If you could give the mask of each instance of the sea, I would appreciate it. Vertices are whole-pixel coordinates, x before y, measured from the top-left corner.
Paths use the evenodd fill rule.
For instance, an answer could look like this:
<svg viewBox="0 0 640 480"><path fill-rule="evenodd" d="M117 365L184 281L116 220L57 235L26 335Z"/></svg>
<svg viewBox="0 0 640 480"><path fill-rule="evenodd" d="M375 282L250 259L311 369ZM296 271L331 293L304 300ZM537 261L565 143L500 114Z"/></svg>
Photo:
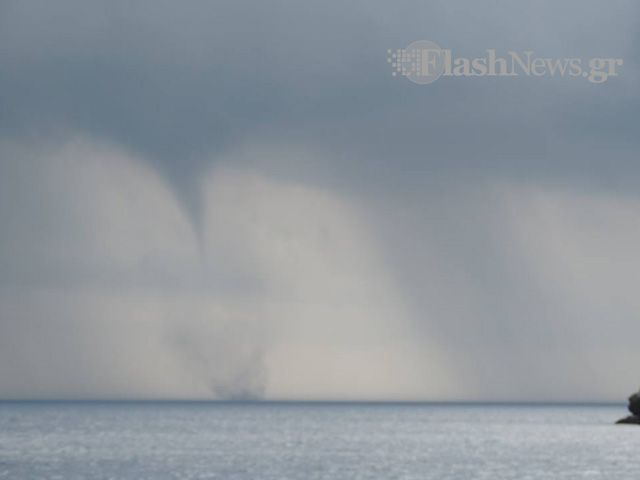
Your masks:
<svg viewBox="0 0 640 480"><path fill-rule="evenodd" d="M246 403L186 402L0 402L0 479L39 480L111 479L134 480L195 479L264 480L365 479L433 479L472 480L594 479L637 480L640 476L640 426L612 424L626 413L625 405L531 404L412 404L264 402Z"/></svg>

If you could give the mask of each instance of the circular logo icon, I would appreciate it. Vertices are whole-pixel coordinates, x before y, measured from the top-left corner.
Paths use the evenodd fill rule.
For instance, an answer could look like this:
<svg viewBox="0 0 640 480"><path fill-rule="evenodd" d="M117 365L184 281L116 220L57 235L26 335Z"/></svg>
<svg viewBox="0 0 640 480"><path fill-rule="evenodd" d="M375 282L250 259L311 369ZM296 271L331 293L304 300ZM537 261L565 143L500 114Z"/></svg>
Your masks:
<svg viewBox="0 0 640 480"><path fill-rule="evenodd" d="M407 47L401 54L402 75L406 76L411 81L418 84L428 84L437 80L442 74L444 70L444 54L438 45L430 41L423 40L414 42Z"/></svg>

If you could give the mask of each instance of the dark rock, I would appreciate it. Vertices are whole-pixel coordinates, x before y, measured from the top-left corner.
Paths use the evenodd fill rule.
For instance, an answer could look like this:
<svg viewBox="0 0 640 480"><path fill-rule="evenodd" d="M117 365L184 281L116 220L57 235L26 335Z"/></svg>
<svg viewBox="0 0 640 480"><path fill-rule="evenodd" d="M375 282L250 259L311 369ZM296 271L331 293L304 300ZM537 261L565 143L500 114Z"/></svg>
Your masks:
<svg viewBox="0 0 640 480"><path fill-rule="evenodd" d="M627 399L629 403L628 408L632 415L624 418L617 421L616 424L636 424L640 425L640 391L633 394Z"/></svg>
<svg viewBox="0 0 640 480"><path fill-rule="evenodd" d="M629 404L628 408L631 413L635 416L640 416L640 392L636 393L635 393L628 398Z"/></svg>
<svg viewBox="0 0 640 480"><path fill-rule="evenodd" d="M632 415L631 415L617 421L616 424L640 424L640 416Z"/></svg>

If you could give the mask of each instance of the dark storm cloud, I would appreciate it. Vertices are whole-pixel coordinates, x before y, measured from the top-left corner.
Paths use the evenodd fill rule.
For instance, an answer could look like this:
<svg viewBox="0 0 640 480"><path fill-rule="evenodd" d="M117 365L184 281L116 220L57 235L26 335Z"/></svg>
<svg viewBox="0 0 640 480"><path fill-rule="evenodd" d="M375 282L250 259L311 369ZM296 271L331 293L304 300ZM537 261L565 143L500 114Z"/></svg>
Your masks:
<svg viewBox="0 0 640 480"><path fill-rule="evenodd" d="M11 2L4 5L2 20L2 110L0 120L5 136L38 131L51 121L107 138L142 153L168 178L193 216L199 216L196 178L206 166L205 158L237 144L262 125L281 122L283 118L309 117L315 104L320 104L354 67L346 61L355 47L369 57L365 44L352 32L368 33L358 12L345 12L338 4L310 7L290 2L275 4L224 2L195 2L185 7L169 2L130 3L64 2L55 6L46 2L27 3Z"/></svg>
<svg viewBox="0 0 640 480"><path fill-rule="evenodd" d="M1 22L2 60L0 124L5 135L23 134L54 123L108 138L144 154L169 180L194 218L201 215L196 182L212 158L252 137L269 138L271 142L303 142L337 152L350 152L352 161L334 165L351 177L411 177L414 172L470 170L478 172L582 176L598 170L600 159L572 159L571 148L599 136L625 150L638 147L633 125L640 119L636 87L629 87L634 70L637 6L628 2L613 2L603 15L599 4L593 2L568 4L495 2L489 5L474 3L461 7L410 1L390 6L376 2L304 4L297 2L190 2L184 6L169 2L4 2ZM538 56L630 57L621 77L596 86L572 78L536 79L444 79L424 88L390 77L385 53L387 48L401 48L420 38L432 39L460 56L480 55L490 47L505 55L508 50L534 50ZM628 154L606 160L619 165L622 175L630 170Z"/></svg>

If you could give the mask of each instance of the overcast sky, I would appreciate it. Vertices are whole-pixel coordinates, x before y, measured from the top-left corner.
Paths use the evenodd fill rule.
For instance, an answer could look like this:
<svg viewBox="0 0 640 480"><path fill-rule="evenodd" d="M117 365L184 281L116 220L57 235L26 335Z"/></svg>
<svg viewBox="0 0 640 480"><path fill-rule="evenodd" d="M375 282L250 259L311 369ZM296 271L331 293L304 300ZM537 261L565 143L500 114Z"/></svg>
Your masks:
<svg viewBox="0 0 640 480"><path fill-rule="evenodd" d="M636 1L458 1L340 2L0 0L0 398L131 398L395 400L622 400L639 386L640 286L640 8ZM543 58L622 58L619 75L597 85L581 77L443 77L427 86L392 76L386 49L401 49L418 40L431 40L460 58L530 51Z"/></svg>

